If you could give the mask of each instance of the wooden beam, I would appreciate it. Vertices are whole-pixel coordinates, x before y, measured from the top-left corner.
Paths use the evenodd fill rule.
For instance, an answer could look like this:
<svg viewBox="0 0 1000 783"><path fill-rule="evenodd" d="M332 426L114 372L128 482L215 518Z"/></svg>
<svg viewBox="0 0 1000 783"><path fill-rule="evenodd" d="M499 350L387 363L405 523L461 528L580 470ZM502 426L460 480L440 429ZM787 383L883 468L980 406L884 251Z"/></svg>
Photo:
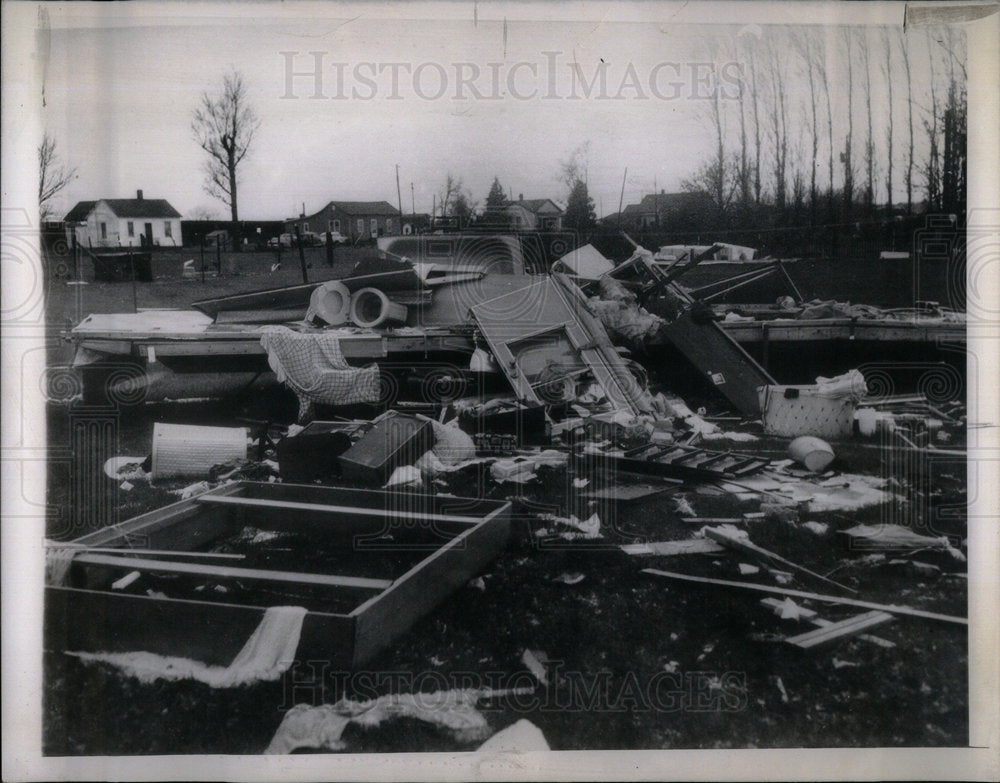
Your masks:
<svg viewBox="0 0 1000 783"><path fill-rule="evenodd" d="M46 545L46 549L68 549L77 550L82 554L113 554L133 556L138 555L228 559L245 559L245 554L231 553L196 552L173 550L150 549L119 547L88 547L71 543L61 544L51 543Z"/></svg>
<svg viewBox="0 0 1000 783"><path fill-rule="evenodd" d="M713 541L706 539L691 539L687 540L652 542L623 545L619 548L627 555L636 556L652 555L669 556L698 553L707 554L722 552L723 548Z"/></svg>
<svg viewBox="0 0 1000 783"><path fill-rule="evenodd" d="M873 610L869 612L821 627L815 630L787 638L785 642L806 650L810 650L826 646L860 634L864 631L893 620L893 615L882 611Z"/></svg>
<svg viewBox="0 0 1000 783"><path fill-rule="evenodd" d="M391 580L318 574L286 572L191 563L152 560L141 558L82 553L74 558L74 563L89 565L155 572L188 574L216 579L239 579L280 582L302 585L315 585L331 587L342 587L381 591L393 585Z"/></svg>
<svg viewBox="0 0 1000 783"><path fill-rule="evenodd" d="M968 618L935 613L903 606L889 605L830 595L826 595L759 584L701 577L654 569L643 569L644 573L682 581L737 588L826 602L879 610L896 615L909 616L963 625L968 625Z"/></svg>
<svg viewBox="0 0 1000 783"><path fill-rule="evenodd" d="M218 505L229 505L256 508L282 509L287 510L349 514L361 516L375 516L390 519L410 519L422 521L432 520L467 524L472 525L478 524L480 520L466 516L396 510L374 509L352 506L344 506L314 503L233 496L219 496L206 494L197 497L197 502Z"/></svg>
<svg viewBox="0 0 1000 783"><path fill-rule="evenodd" d="M704 532L705 536L722 545L747 553L775 561L851 593L857 593L855 589L836 582L780 556L753 543L747 538L734 535L721 528L705 527Z"/></svg>

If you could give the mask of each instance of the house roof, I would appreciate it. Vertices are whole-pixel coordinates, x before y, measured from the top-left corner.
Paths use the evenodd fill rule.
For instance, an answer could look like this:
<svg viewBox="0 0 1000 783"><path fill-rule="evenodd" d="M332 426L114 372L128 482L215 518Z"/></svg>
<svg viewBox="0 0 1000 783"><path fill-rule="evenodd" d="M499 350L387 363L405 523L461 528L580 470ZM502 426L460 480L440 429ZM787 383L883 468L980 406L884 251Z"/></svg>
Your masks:
<svg viewBox="0 0 1000 783"><path fill-rule="evenodd" d="M82 201L77 203L65 217L65 222L76 222L83 221L100 201L106 203L114 214L120 218L181 218L180 214L165 199L102 199L98 201Z"/></svg>
<svg viewBox="0 0 1000 783"><path fill-rule="evenodd" d="M562 210L550 199L544 198L542 199L523 199L516 201L511 201L507 202L507 206L520 206L532 213L539 213L546 205L550 205L557 212L562 213Z"/></svg>
<svg viewBox="0 0 1000 783"><path fill-rule="evenodd" d="M76 204L64 218L64 222L80 222L86 219L89 214L97 203L96 201L81 201Z"/></svg>
<svg viewBox="0 0 1000 783"><path fill-rule="evenodd" d="M622 212L623 217L642 214L656 214L657 210L661 210L701 203L707 199L707 194L700 191L683 191L670 193L651 194L644 196L639 203L626 205Z"/></svg>
<svg viewBox="0 0 1000 783"><path fill-rule="evenodd" d="M368 202L346 201L330 201L324 209L333 207L340 211L350 215L360 216L371 215L399 215L399 210L386 201L380 201Z"/></svg>

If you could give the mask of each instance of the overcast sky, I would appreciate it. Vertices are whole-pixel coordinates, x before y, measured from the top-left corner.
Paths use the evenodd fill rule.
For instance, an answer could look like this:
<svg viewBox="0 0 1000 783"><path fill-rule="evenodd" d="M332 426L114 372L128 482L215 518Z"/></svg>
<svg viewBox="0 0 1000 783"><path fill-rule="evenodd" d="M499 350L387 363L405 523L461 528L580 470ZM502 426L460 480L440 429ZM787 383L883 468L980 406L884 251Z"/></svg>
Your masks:
<svg viewBox="0 0 1000 783"><path fill-rule="evenodd" d="M705 85L731 61L723 51L740 36L762 37L767 31L755 24L700 25L672 23L663 6L646 21L540 22L488 17L489 6L455 3L430 19L373 18L364 5L294 6L280 17L262 6L220 6L216 17L203 5L196 15L163 17L154 5L96 4L51 8L47 58L42 54L46 127L56 137L62 157L78 168L78 178L53 206L63 215L77 200L133 196L140 187L148 198L166 198L184 214L202 206L226 216L226 207L203 191L202 154L191 134L190 119L202 91L218 91L224 72L235 67L244 75L262 125L240 173L240 216L244 219L277 219L318 209L330 199L397 201L395 165L399 163L403 210L410 211L412 181L416 211L427 213L448 172L460 177L474 200L483 201L495 174L514 197L566 199L559 163L583 146L590 190L600 215L616 211L626 166L625 204L657 189L676 190L712 152L714 141L706 115ZM802 76L790 76L783 84L795 112L804 108ZM313 74L318 61L322 80L319 99Z"/></svg>

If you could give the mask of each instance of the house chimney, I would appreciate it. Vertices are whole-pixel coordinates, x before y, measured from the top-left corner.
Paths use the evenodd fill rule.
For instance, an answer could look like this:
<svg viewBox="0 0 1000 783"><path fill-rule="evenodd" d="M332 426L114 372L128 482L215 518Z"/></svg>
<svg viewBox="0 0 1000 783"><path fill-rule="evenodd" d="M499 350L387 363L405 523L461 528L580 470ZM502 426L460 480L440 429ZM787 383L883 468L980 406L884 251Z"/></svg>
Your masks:
<svg viewBox="0 0 1000 783"><path fill-rule="evenodd" d="M523 201L524 200L523 193L519 193L519 201Z"/></svg>
<svg viewBox="0 0 1000 783"><path fill-rule="evenodd" d="M143 200L143 192L141 189L137 189L137 200Z"/></svg>

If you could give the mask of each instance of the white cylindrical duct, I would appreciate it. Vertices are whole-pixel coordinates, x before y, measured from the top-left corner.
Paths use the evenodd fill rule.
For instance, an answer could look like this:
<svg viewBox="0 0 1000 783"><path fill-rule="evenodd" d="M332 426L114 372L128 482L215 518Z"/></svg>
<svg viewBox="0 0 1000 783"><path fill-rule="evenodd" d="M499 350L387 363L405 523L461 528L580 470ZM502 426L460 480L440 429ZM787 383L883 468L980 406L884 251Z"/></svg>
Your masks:
<svg viewBox="0 0 1000 783"><path fill-rule="evenodd" d="M407 318L408 311L406 306L393 302L389 298L384 292L378 289L369 287L356 291L351 298L351 321L358 326L366 328L386 327L404 324Z"/></svg>
<svg viewBox="0 0 1000 783"><path fill-rule="evenodd" d="M310 298L310 311L321 318L330 326L339 326L348 322L351 317L351 294L348 288L338 280L331 280L316 288Z"/></svg>

